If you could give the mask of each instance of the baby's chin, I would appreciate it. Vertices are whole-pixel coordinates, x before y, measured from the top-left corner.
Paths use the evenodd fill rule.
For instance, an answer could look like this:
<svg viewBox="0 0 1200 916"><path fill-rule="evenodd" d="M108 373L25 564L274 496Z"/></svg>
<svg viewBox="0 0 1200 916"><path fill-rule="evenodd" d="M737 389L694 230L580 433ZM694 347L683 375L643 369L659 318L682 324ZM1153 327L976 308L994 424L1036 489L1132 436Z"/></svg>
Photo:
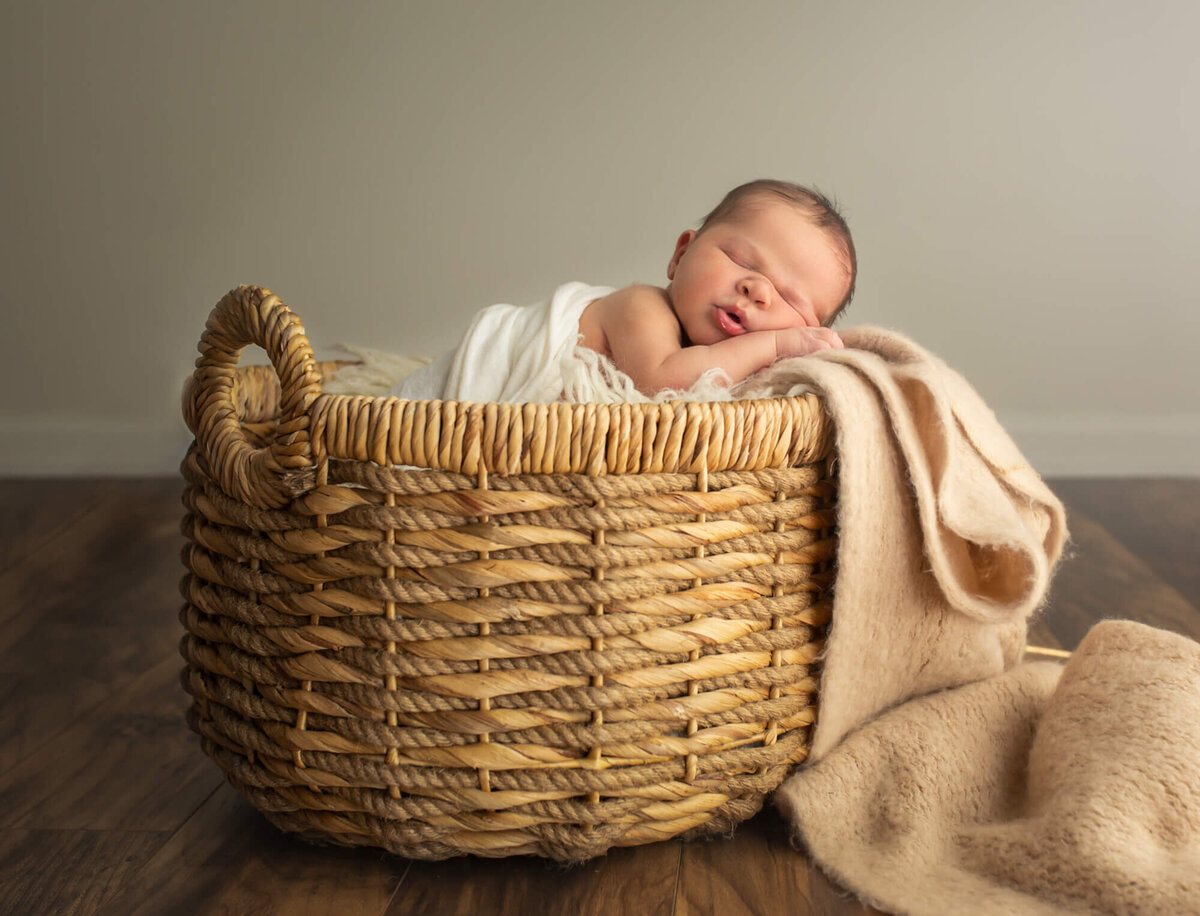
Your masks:
<svg viewBox="0 0 1200 916"><path fill-rule="evenodd" d="M725 334L715 327L693 328L690 334L687 328L681 328L681 347L702 346L710 346L724 340L729 339L730 335Z"/></svg>

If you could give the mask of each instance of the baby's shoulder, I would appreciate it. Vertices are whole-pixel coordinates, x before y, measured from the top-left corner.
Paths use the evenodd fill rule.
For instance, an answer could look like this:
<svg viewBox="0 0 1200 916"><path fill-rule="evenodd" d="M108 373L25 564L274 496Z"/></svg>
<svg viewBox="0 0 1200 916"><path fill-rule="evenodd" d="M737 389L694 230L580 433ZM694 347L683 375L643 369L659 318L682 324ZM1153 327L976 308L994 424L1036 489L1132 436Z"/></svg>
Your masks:
<svg viewBox="0 0 1200 916"><path fill-rule="evenodd" d="M635 284L618 290L602 301L601 320L608 335L657 334L671 332L678 323L665 290L659 287L643 284Z"/></svg>
<svg viewBox="0 0 1200 916"><path fill-rule="evenodd" d="M673 333L678 325L664 289L646 284L635 284L618 289L588 304L580 317L579 328L584 347L612 356L613 341L627 340L632 336L655 336Z"/></svg>
<svg viewBox="0 0 1200 916"><path fill-rule="evenodd" d="M645 312L652 315L664 311L672 314L670 302L664 289L648 284L634 284L617 290L605 298L612 313L627 315L633 312Z"/></svg>

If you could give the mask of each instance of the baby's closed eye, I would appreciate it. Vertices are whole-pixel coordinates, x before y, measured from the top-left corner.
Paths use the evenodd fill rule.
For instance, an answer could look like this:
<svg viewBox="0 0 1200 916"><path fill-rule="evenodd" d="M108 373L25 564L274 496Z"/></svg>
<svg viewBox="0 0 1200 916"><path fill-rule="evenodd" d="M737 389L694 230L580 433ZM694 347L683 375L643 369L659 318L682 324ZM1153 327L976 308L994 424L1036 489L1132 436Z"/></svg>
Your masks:
<svg viewBox="0 0 1200 916"><path fill-rule="evenodd" d="M751 266L748 259L741 253L733 249L721 249L725 255L735 264L745 269L756 269Z"/></svg>

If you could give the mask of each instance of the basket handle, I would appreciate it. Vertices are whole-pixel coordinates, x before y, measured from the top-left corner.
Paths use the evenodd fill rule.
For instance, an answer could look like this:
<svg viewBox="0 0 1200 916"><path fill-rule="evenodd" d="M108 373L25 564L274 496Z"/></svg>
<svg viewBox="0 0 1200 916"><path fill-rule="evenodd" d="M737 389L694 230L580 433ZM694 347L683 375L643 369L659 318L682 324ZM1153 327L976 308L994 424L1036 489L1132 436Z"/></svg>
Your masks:
<svg viewBox="0 0 1200 916"><path fill-rule="evenodd" d="M308 339L297 315L267 288L240 286L226 294L212 310L199 344L200 353L185 395L186 418L212 474L226 493L259 508L278 508L315 486L315 472L310 431L310 406L322 394L320 375ZM242 349L253 343L266 350L280 381L279 422L272 442L258 448L248 440L240 422L233 396L234 374Z"/></svg>

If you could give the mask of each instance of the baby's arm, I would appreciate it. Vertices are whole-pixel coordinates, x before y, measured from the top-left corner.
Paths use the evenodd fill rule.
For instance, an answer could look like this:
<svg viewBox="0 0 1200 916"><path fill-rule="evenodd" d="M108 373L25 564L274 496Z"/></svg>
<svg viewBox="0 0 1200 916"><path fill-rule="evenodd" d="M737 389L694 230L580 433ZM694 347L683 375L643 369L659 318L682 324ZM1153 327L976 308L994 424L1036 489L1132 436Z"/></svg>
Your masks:
<svg viewBox="0 0 1200 916"><path fill-rule="evenodd" d="M648 286L632 286L618 291L594 304L599 307L598 318L613 362L632 379L639 390L649 397L664 389L686 389L708 370L718 368L735 384L783 356L800 356L825 348L842 346L835 332L825 328L795 328L786 330L749 332L722 340L714 344L684 346L680 326L663 290Z"/></svg>

